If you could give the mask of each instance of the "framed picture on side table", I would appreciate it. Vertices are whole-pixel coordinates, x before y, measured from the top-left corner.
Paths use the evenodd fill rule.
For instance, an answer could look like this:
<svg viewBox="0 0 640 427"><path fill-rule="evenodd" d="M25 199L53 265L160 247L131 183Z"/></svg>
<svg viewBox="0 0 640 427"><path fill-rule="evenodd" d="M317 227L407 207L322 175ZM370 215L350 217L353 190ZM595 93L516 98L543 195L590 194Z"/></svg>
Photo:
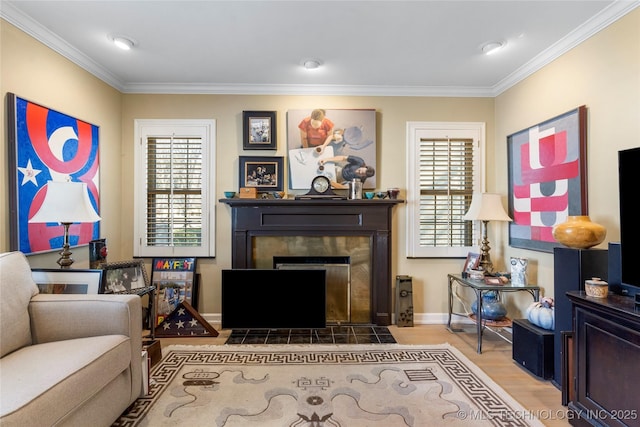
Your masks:
<svg viewBox="0 0 640 427"><path fill-rule="evenodd" d="M149 282L146 270L142 260L133 260L129 261L106 263L100 265L103 271L102 290L103 293L136 293L140 290L149 287Z"/></svg>
<svg viewBox="0 0 640 427"><path fill-rule="evenodd" d="M470 270L475 269L479 266L480 254L476 253L469 252L463 268L463 273L468 273Z"/></svg>
<svg viewBox="0 0 640 427"><path fill-rule="evenodd" d="M78 269L42 269L34 268L32 271L32 276L40 292L44 294L98 294L99 292L102 280L102 270Z"/></svg>

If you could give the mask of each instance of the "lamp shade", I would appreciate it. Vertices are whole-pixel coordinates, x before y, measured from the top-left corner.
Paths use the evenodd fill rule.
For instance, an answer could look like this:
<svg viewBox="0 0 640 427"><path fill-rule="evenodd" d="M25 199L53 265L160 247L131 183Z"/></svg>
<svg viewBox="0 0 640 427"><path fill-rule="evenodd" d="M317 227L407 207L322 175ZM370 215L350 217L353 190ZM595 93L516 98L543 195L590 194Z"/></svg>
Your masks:
<svg viewBox="0 0 640 427"><path fill-rule="evenodd" d="M67 223L87 223L99 221L101 219L93 207L89 198L87 184L79 182L70 182L48 181L46 188L46 192L44 200L40 208L28 222L33 223L46 223L50 222Z"/></svg>
<svg viewBox="0 0 640 427"><path fill-rule="evenodd" d="M501 202L501 197L499 194L487 193L482 193L476 192L473 195L471 204L467 212L462 219L471 221L475 220L490 221L512 221L512 220L505 211Z"/></svg>

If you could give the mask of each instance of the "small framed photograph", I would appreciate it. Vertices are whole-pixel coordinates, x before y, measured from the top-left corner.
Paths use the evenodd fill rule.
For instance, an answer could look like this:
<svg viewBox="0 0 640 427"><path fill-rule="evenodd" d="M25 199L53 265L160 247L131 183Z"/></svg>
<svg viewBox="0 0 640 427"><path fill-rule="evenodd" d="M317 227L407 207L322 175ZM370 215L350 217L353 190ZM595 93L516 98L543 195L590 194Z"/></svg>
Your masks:
<svg viewBox="0 0 640 427"><path fill-rule="evenodd" d="M243 149L248 150L277 150L276 131L276 111L243 111Z"/></svg>
<svg viewBox="0 0 640 427"><path fill-rule="evenodd" d="M500 286L504 284L503 283L499 277L486 276L484 279L486 285Z"/></svg>
<svg viewBox="0 0 640 427"><path fill-rule="evenodd" d="M283 157L265 157L239 156L239 188L243 188L254 187L259 192L283 191Z"/></svg>
<svg viewBox="0 0 640 427"><path fill-rule="evenodd" d="M471 270L473 269L477 269L479 265L480 255L481 254L469 252L463 268L463 273L467 273Z"/></svg>
<svg viewBox="0 0 640 427"><path fill-rule="evenodd" d="M132 260L120 262L106 263L100 265L103 271L102 286L101 293L136 293L139 289L149 288L149 282L146 270L142 260Z"/></svg>
<svg viewBox="0 0 640 427"><path fill-rule="evenodd" d="M101 286L103 270L79 269L41 269L33 268L32 273L33 279L37 285L40 293L45 294L98 294Z"/></svg>

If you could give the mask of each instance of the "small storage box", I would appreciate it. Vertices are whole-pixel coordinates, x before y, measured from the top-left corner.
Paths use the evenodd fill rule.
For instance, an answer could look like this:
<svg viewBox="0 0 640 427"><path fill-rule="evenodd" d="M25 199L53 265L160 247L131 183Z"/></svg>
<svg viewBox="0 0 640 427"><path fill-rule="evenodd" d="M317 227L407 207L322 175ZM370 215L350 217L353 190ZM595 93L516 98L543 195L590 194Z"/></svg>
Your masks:
<svg viewBox="0 0 640 427"><path fill-rule="evenodd" d="M242 198L253 199L257 198L257 190L256 188L248 187L241 187L239 191L239 198Z"/></svg>
<svg viewBox="0 0 640 427"><path fill-rule="evenodd" d="M545 379L551 379L554 375L554 331L540 328L532 324L526 319L515 319L512 324L513 330L512 356L515 361L527 370L536 376Z"/></svg>

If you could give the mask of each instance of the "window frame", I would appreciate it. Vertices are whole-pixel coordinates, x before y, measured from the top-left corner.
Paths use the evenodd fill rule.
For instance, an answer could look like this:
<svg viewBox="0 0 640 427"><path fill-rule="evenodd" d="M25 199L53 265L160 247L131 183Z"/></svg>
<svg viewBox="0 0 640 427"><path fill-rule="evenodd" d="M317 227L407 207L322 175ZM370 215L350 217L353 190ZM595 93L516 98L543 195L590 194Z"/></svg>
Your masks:
<svg viewBox="0 0 640 427"><path fill-rule="evenodd" d="M215 175L216 171L216 121L212 119L134 119L134 212L133 253L135 257L215 257L216 219L215 205L216 183ZM174 135L185 137L202 138L202 197L201 201L202 223L202 238L200 246L146 246L147 218L147 161L148 157L147 142L148 137L170 137Z"/></svg>
<svg viewBox="0 0 640 427"><path fill-rule="evenodd" d="M425 139L439 139L443 138L458 139L473 139L474 143L473 166L474 164L473 192L479 192L484 191L486 177L485 164L485 132L486 126L484 122L428 122L416 121L407 123L406 131L407 139L407 201L406 218L406 246L407 258L465 258L469 252L476 251L478 245L453 247L420 246L420 140ZM474 220L472 242L479 242L480 234L480 228L478 222Z"/></svg>

